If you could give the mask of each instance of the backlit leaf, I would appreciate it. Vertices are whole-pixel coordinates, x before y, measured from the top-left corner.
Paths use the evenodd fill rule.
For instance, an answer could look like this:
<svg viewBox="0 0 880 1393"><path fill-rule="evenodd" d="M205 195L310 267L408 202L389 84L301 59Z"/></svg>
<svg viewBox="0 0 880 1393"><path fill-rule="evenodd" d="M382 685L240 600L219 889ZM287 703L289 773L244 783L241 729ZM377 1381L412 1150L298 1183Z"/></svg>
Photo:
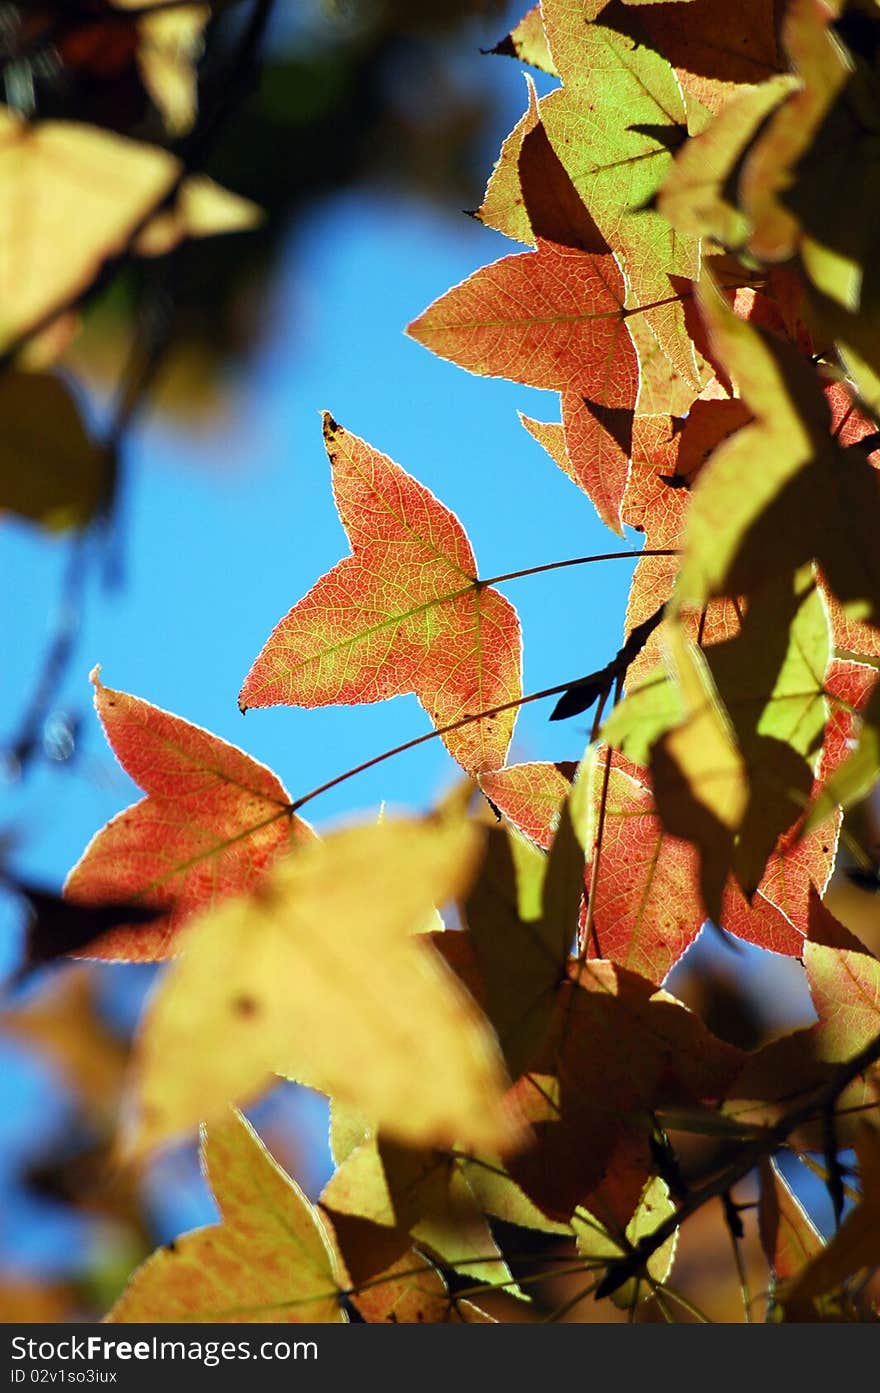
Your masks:
<svg viewBox="0 0 880 1393"><path fill-rule="evenodd" d="M501 1104L505 1081L496 1043L483 1016L421 931L433 906L465 892L480 859L482 835L456 815L420 821L392 821L357 827L306 845L274 869L250 898L237 898L204 915L188 932L183 954L164 977L142 1026L136 1058L130 1149L141 1152L218 1115L229 1101L255 1096L276 1072L288 1075L358 1108L388 1135L414 1144L506 1146L516 1138L516 1126ZM186 1052L187 1069L169 1071L167 1063Z"/></svg>
<svg viewBox="0 0 880 1393"><path fill-rule="evenodd" d="M407 1253L413 1241L440 1262L477 1282L510 1287L514 1284L488 1224L457 1161L440 1152L402 1147L382 1138L370 1137L354 1150L338 1168L322 1191L320 1203L332 1220L339 1248L355 1285L363 1285Z"/></svg>
<svg viewBox="0 0 880 1393"><path fill-rule="evenodd" d="M799 1201L776 1166L767 1161L761 1169L761 1193L759 1205L759 1223L762 1246L775 1281L794 1277L822 1248L822 1238Z"/></svg>
<svg viewBox="0 0 880 1393"><path fill-rule="evenodd" d="M502 595L478 582L473 554L459 520L401 468L326 417L325 435L337 505L354 552L323 577L276 627L247 677L240 696L241 709L279 704L311 706L377 701L405 692L415 692L438 729L520 697L521 639L515 610ZM490 770L503 765L515 721L515 711L508 710L443 736L450 751L469 772Z"/></svg>
<svg viewBox="0 0 880 1393"><path fill-rule="evenodd" d="M622 1235L616 1236L594 1216L580 1209L572 1220L579 1252L591 1264L617 1261L642 1239L650 1236L658 1226L674 1212L675 1207L664 1180L654 1177L646 1183L637 1209ZM675 1254L677 1233L652 1255L646 1267L647 1276L652 1280L633 1280L625 1284L613 1294L614 1303L624 1309L630 1308L636 1300L651 1297L654 1284L665 1282L672 1268Z"/></svg>
<svg viewBox="0 0 880 1393"><path fill-rule="evenodd" d="M652 334L678 373L688 381L699 383L699 370L684 325L683 307L670 278L693 279L698 273L697 244L676 235L650 205L671 164L673 150L686 136L688 116L681 88L667 60L628 32L640 19L617 0L600 8L586 0L544 0L542 11L551 54L565 85L542 100L539 111L547 136L607 242L621 258L630 289L630 305L643 306ZM505 144L479 215L484 222L524 242L534 240L516 172L519 149L530 122L525 118Z"/></svg>
<svg viewBox="0 0 880 1393"><path fill-rule="evenodd" d="M689 141L678 154L660 192L657 206L669 223L686 235L711 237L723 247L737 248L745 245L751 225L747 216L731 197L731 185L735 186L736 166L748 144L770 113L786 98L795 84L791 77L781 77L739 94L731 99L706 129Z"/></svg>
<svg viewBox="0 0 880 1393"><path fill-rule="evenodd" d="M515 1078L532 1064L542 1044L554 1006L554 998L575 940L583 884L584 858L566 802L562 808L549 855L498 828L491 833L484 864L461 910L485 991L481 999L500 1040L511 1076Z"/></svg>
<svg viewBox="0 0 880 1393"><path fill-rule="evenodd" d="M777 36L777 5L774 0L744 0L734 7L726 0L682 0L678 3L668 3L664 0L623 0L626 5L636 4L636 14L651 44L670 61L687 93L714 111L743 85L761 83L778 71L782 63Z"/></svg>
<svg viewBox="0 0 880 1393"><path fill-rule="evenodd" d="M560 392L570 474L592 498L603 521L620 533L620 507L628 470L632 416L639 387L636 351L626 325L624 277L536 117L522 142L518 161L522 192L537 250L511 256L480 270L436 301L409 328L409 333L428 348L474 373L503 377Z"/></svg>
<svg viewBox="0 0 880 1393"><path fill-rule="evenodd" d="M695 937L708 916L699 888L697 854L692 846L663 828L645 773L615 756L612 765L602 839L602 849L593 902L592 921L595 943L590 948L659 984ZM777 952L800 957L806 935L811 884L823 889L833 864L834 839L814 834L799 845L781 843L751 904L731 880L724 891L719 921L729 932ZM601 801L604 761L601 757L593 768L590 780L594 830ZM593 843L588 844L588 861L593 862Z"/></svg>
<svg viewBox="0 0 880 1393"><path fill-rule="evenodd" d="M480 786L496 807L521 831L545 850L550 847L557 826L562 805L569 792L577 766L571 762L556 764L532 762L515 765L481 777Z"/></svg>
<svg viewBox="0 0 880 1393"><path fill-rule="evenodd" d="M846 951L809 941L804 948L804 965L813 1001L819 1020L814 1045L817 1058L833 1063L845 1062L870 1044L880 1031L880 962L867 951Z"/></svg>
<svg viewBox="0 0 880 1393"><path fill-rule="evenodd" d="M272 1158L248 1122L236 1112L215 1121L202 1137L203 1168L220 1210L221 1223L189 1232L157 1251L135 1273L106 1320L111 1323L302 1323L343 1321L334 1257L319 1215L295 1183Z"/></svg>
<svg viewBox="0 0 880 1393"><path fill-rule="evenodd" d="M560 1220L570 1218L578 1204L623 1226L631 1220L653 1168L649 1143L652 1109L710 1099L724 1092L743 1064L740 1052L713 1037L701 1022L674 999L640 977L608 962L595 962L573 969L574 981L560 990L554 1026L547 1038L543 1061L515 1087L516 1098L533 1124L534 1142L511 1158L508 1169L515 1180L545 1212ZM555 1090L548 1085L548 1078L558 1081Z"/></svg>
<svg viewBox="0 0 880 1393"><path fill-rule="evenodd" d="M115 928L90 946L89 955L108 959L154 961L176 953L178 929L194 913L256 886L272 861L292 844L308 840L311 829L291 812L289 796L275 774L243 752L198 727L136 697L102 686L98 667L92 672L96 707L109 742L124 769L148 796L111 820L94 838L68 877L64 892L70 900L88 905L131 901L162 912L153 924Z"/></svg>

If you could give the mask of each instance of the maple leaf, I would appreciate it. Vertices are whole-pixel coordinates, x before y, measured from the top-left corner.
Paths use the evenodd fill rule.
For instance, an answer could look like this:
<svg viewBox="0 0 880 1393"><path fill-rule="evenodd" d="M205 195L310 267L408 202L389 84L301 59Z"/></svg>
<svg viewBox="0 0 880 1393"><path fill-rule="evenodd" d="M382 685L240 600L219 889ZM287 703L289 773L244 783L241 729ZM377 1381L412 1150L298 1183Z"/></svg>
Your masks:
<svg viewBox="0 0 880 1393"><path fill-rule="evenodd" d="M825 677L830 657L829 628L825 607L809 566L795 577L783 577L754 594L737 637L703 649L710 688L701 699L699 685L694 689L691 721L682 725L683 697L662 670L648 675L618 706L603 728L603 737L639 764L652 763L655 787L662 798L704 804L713 828L720 819L734 839L721 835L719 875L722 883L731 864L749 896L763 875L768 857L777 841L800 818L811 793L824 738L827 715ZM717 732L713 708L719 701L731 724L730 733ZM678 811L692 822L698 840L703 814L682 806ZM660 806L668 830L685 835L684 825L676 827L673 812ZM669 765L669 740L680 741L681 757ZM733 734L738 757L724 756ZM721 771L729 764L734 783L721 779ZM734 794L736 807L725 809L722 800ZM703 722L703 735L698 738L696 722Z"/></svg>
<svg viewBox="0 0 880 1393"><path fill-rule="evenodd" d="M870 683L870 694L861 714L861 727L856 741L851 731L843 759L818 790L805 825L807 830L822 823L836 807L847 809L860 801L869 794L880 774L880 690L877 686L877 674L874 668L865 668L865 680Z"/></svg>
<svg viewBox="0 0 880 1393"><path fill-rule="evenodd" d="M187 1233L155 1252L134 1274L106 1319L110 1323L200 1322L249 1323L327 1323L344 1321L336 1272L336 1260L320 1216L296 1184L272 1158L249 1123L236 1111L202 1132L202 1162L223 1222Z"/></svg>
<svg viewBox="0 0 880 1393"><path fill-rule="evenodd" d="M740 180L740 200L750 223L749 249L759 260L782 261L799 251L804 268L819 290L849 308L858 308L862 265L874 250L874 225L877 207L870 145L873 122L869 113L878 106L876 80L866 64L848 51L839 34L832 29L832 12L807 0L791 0L783 24L783 42L800 78L798 88L770 119L744 162ZM859 212L859 216L843 212L841 196Z"/></svg>
<svg viewBox="0 0 880 1393"><path fill-rule="evenodd" d="M676 1210L665 1181L657 1176L647 1181L634 1214L623 1232L617 1232L580 1207L572 1220L576 1236L578 1250L591 1266L605 1262L612 1263L629 1253L642 1239L650 1236L659 1225ZM649 1282L632 1279L614 1292L612 1298L621 1309L631 1309L640 1300L648 1299L655 1292L655 1284L665 1283L672 1269L677 1245L677 1232L654 1253L646 1266Z"/></svg>
<svg viewBox="0 0 880 1393"><path fill-rule="evenodd" d="M239 698L241 710L283 703L310 707L334 703L373 702L414 691L438 729L515 701L521 696L521 637L516 611L497 591L478 580L474 555L460 522L429 491L387 458L325 416L324 431L338 510L352 546L353 555L336 565L278 624L248 674ZM471 773L502 766L516 718L516 710L506 710L442 735L452 755Z"/></svg>
<svg viewBox="0 0 880 1393"><path fill-rule="evenodd" d="M694 137L679 151L658 195L658 209L671 225L685 235L710 238L727 248L741 248L746 245L751 227L750 219L735 200L736 171L746 149L767 118L789 95L797 83L789 76L781 76L731 98L705 130Z"/></svg>
<svg viewBox="0 0 880 1393"><path fill-rule="evenodd" d="M276 1072L291 1076L361 1110L392 1137L418 1145L481 1144L500 1148L516 1140L516 1126L501 1104L505 1080L497 1045L483 1015L433 947L432 935L420 932L433 908L464 892L478 864L484 839L476 827L450 812L422 822L399 820L353 828L301 847L295 856L279 863L251 897L234 899L204 915L189 931L182 956L172 965L147 1013L136 1050L133 1117L127 1145L140 1153L214 1116L229 1102L256 1095ZM188 1069L169 1072L166 1063L185 1049Z"/></svg>
<svg viewBox="0 0 880 1393"><path fill-rule="evenodd" d="M167 151L84 125L53 121L27 123L7 108L0 108L0 187L3 197L2 241L5 249L0 274L3 307L0 316L0 351L6 351L62 311L91 285L104 262L134 247L141 233L148 233L151 218L180 187L185 197L178 214L177 235L189 234L186 211L187 183L181 163ZM197 196L200 214L194 235L213 233L218 218L221 232L252 227L260 218L255 205L202 180L200 188L210 190L207 220L204 194Z"/></svg>
<svg viewBox="0 0 880 1393"><path fill-rule="evenodd" d="M635 424L632 463L622 510L623 520L644 535L646 549L653 552L668 551L670 555L646 555L638 561L631 583L626 612L626 632L630 636L666 603L673 592L679 566L677 553L683 543L691 491L708 456L717 445L751 418L745 405L735 398L722 397L695 401L684 419L666 415L638 415ZM704 606L701 611L680 616L700 645L709 645L737 635L742 622L736 601L721 599ZM635 686L649 673L661 657L662 630L656 630L628 666L626 688Z"/></svg>
<svg viewBox="0 0 880 1393"><path fill-rule="evenodd" d="M663 828L645 772L615 756L612 760L603 822L599 866L592 883L591 952L616 962L660 983L697 935L708 915L699 890L698 856L693 846ZM802 841L782 838L750 903L732 880L724 888L717 922L728 931L762 947L792 956L802 955L807 926L810 887L815 884L823 891L833 866L836 837L825 827ZM605 754L599 753L587 773L591 822L585 831L589 861L592 866L602 800Z"/></svg>
<svg viewBox="0 0 880 1393"><path fill-rule="evenodd" d="M292 845L311 838L309 826L292 813L289 795L275 775L265 766L216 736L139 698L102 686L98 667L90 674L95 687L95 705L109 742L124 769L148 796L111 820L93 839L66 879L65 894L70 901L92 907L107 903L134 903L160 912L149 925L118 926L89 945L88 955L111 960L156 961L176 953L179 927L195 912L256 886L273 860Z"/></svg>
<svg viewBox="0 0 880 1393"><path fill-rule="evenodd" d="M804 966L813 1001L819 1020L813 1032L814 1057L830 1063L846 1062L870 1044L880 1032L880 962L860 944L858 951L811 941L804 946Z"/></svg>
<svg viewBox="0 0 880 1393"><path fill-rule="evenodd" d="M507 829L493 829L482 868L461 909L480 984L479 999L499 1038L511 1077L515 1078L532 1064L542 1045L555 1005L555 997L576 937L584 874L584 852L576 836L569 806L563 803L549 856L508 834Z"/></svg>
<svg viewBox="0 0 880 1393"><path fill-rule="evenodd" d="M542 5L544 25L554 63L563 80L563 88L541 99L540 119L554 148L605 239L621 258L630 290L630 305L643 307L651 334L680 376L699 387L700 374L672 278L694 279L699 269L696 242L677 236L650 205L671 163L672 151L686 136L688 116L682 90L667 60L626 30L638 22L618 0L600 8L580 0L546 0ZM527 113L506 141L478 215L482 221L519 241L534 240L518 174L519 151L531 123Z"/></svg>
<svg viewBox="0 0 880 1393"><path fill-rule="evenodd" d="M408 333L431 350L474 373L509 378L533 387L560 391L569 473L591 497L602 520L621 535L620 508L628 470L633 413L638 389L638 365L635 349L626 324L624 277L549 141L533 107L533 125L522 141L519 157L520 186L537 246L536 251L513 255L480 270L440 298L409 326Z"/></svg>
<svg viewBox="0 0 880 1393"><path fill-rule="evenodd" d="M651 765L655 798L664 828L694 843L700 852L700 880L703 899L710 916L717 919L726 882L735 859L736 841L749 807L748 770L708 666L698 646L688 642L680 627L672 624L667 633L668 651L676 692L683 708L680 720L657 737L651 748Z"/></svg>
<svg viewBox="0 0 880 1393"><path fill-rule="evenodd" d="M498 1157L474 1156L460 1162L461 1170L467 1179L469 1187L485 1213L522 1228L559 1236L571 1237L573 1233L572 1224L552 1219L534 1204L506 1171Z"/></svg>

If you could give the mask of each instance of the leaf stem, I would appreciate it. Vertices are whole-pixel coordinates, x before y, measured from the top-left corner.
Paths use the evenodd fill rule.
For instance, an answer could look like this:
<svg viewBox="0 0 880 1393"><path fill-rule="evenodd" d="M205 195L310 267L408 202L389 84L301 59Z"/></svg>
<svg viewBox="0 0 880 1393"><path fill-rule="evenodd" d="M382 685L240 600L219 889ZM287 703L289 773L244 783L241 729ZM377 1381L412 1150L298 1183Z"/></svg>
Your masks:
<svg viewBox="0 0 880 1393"><path fill-rule="evenodd" d="M568 682L543 689L485 710L467 715L456 722L430 731L385 751L338 775L313 789L289 805L288 812L294 813L309 802L354 777L394 757L473 723L566 691L572 684Z"/></svg>
<svg viewBox="0 0 880 1393"><path fill-rule="evenodd" d="M571 567L618 559L637 559L647 556L674 556L679 554L678 549L635 549L582 556L509 572L480 581L481 586L494 586L506 582L538 574Z"/></svg>
<svg viewBox="0 0 880 1393"><path fill-rule="evenodd" d="M290 804L286 810L293 815L309 802L352 778L398 755L477 722L549 697L569 693L573 687L581 688L600 681L617 682L615 701L619 699L627 667L662 617L662 606L649 620L638 626L622 649L609 664L584 677L545 688L499 705L469 714L446 726L434 729L385 751L351 768L316 787ZM588 557L577 560L555 563L523 572L512 573L507 579L530 574L560 566L570 565L604 558ZM639 552L635 555L653 554Z"/></svg>

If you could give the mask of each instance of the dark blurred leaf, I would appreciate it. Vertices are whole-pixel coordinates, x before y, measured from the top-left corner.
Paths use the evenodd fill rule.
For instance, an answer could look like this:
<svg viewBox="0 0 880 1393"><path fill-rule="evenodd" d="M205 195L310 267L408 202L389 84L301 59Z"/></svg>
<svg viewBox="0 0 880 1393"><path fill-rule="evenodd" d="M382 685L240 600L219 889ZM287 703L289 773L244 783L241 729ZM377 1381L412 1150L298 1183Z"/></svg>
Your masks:
<svg viewBox="0 0 880 1393"><path fill-rule="evenodd" d="M27 904L30 914L27 930L23 970L35 968L67 955L78 953L101 935L121 925L149 923L160 917L162 911L139 904L112 903L90 906L73 903L52 892L9 877L7 883Z"/></svg>
<svg viewBox="0 0 880 1393"><path fill-rule="evenodd" d="M54 531L85 525L111 493L114 472L113 459L89 435L72 392L60 378L49 374L8 371L0 379L0 507Z"/></svg>

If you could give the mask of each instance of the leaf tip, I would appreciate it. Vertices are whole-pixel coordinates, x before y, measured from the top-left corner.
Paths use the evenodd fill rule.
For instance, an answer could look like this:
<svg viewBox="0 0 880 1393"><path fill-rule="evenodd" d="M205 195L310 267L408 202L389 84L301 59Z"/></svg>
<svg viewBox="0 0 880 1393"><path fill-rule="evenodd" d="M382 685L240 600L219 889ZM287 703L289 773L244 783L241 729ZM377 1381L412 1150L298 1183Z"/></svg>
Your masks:
<svg viewBox="0 0 880 1393"><path fill-rule="evenodd" d="M97 692L101 691L103 687L101 680L101 664L97 662L89 672L89 680Z"/></svg>

